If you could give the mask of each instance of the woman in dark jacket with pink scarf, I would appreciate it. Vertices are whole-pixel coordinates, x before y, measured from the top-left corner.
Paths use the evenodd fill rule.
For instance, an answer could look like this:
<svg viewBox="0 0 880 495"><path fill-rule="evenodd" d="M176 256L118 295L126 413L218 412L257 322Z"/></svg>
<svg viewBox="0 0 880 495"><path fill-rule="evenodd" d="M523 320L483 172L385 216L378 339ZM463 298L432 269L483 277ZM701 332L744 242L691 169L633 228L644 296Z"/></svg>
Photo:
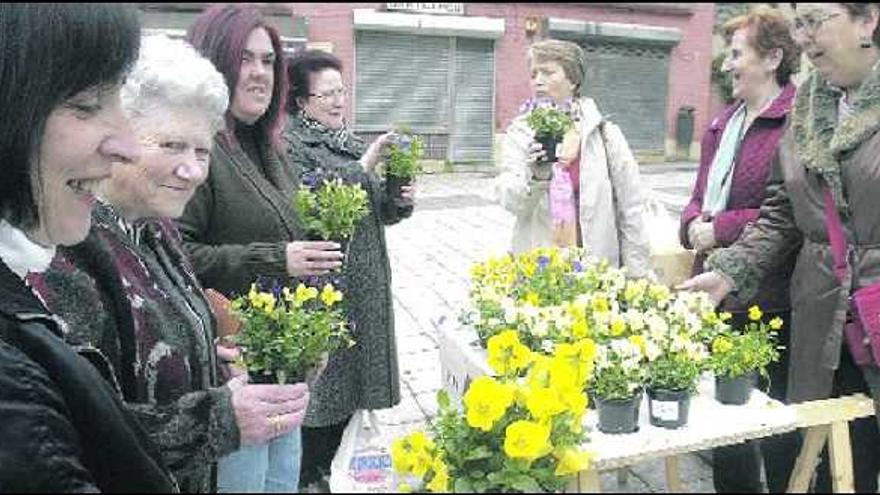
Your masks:
<svg viewBox="0 0 880 495"><path fill-rule="evenodd" d="M735 102L712 121L702 140L700 167L691 200L681 215L680 239L683 246L697 251L691 275L702 274L704 261L714 248L728 246L737 240L747 224L756 220L779 142L786 128L796 89L789 76L797 67L799 53L782 12L766 8L729 20L723 28L729 51L723 67L731 75ZM754 443L745 443L713 450L713 475L716 492L762 492L758 452ZM789 281L796 253L793 249L787 263L780 264L761 281L761 289L754 299L743 301L731 296L722 301L721 309L733 313L733 326L741 326L747 319L747 308L757 303L767 315L782 317L786 324L789 320ZM761 443L770 492L784 491L796 451L795 437L777 436ZM770 369L770 395L782 401L785 397L787 351ZM781 331L781 343L786 344L789 328Z"/></svg>

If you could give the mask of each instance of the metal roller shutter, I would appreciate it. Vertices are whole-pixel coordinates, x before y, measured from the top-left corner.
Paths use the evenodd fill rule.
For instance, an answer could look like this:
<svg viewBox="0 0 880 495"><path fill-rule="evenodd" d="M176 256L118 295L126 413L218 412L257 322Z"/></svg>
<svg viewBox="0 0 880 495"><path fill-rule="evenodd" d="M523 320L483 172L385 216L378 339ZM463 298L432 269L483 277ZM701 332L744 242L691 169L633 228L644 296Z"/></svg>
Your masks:
<svg viewBox="0 0 880 495"><path fill-rule="evenodd" d="M585 52L585 76L584 87L586 95L594 98L601 112L611 120L620 126L631 148L638 151L664 151L666 131L666 117L670 48L639 44L589 40L580 42Z"/></svg>
<svg viewBox="0 0 880 495"><path fill-rule="evenodd" d="M387 130L390 124L398 123L408 125L417 133L448 134L449 112L449 95L448 78L450 63L449 37L421 36L397 33L366 31L356 31L356 46L355 129L362 132L377 132Z"/></svg>
<svg viewBox="0 0 880 495"><path fill-rule="evenodd" d="M453 132L450 142L451 151L450 159L457 162L472 161L488 164L492 164L494 111L494 42L490 40L469 38L455 38L454 64L455 72L453 119Z"/></svg>

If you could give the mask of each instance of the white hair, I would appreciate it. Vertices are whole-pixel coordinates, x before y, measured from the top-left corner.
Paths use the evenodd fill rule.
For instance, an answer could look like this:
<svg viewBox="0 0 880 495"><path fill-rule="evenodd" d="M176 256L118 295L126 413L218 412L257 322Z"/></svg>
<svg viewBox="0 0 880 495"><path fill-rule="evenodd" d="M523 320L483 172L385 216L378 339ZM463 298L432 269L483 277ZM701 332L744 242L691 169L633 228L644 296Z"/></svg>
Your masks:
<svg viewBox="0 0 880 495"><path fill-rule="evenodd" d="M204 117L211 125L212 133L225 128L225 115L229 101L228 89L224 78L211 62L200 54L186 41L173 39L161 34L153 34L142 37L138 59L122 90L122 104L127 115L134 119L148 114L156 107L168 109L185 108L203 112Z"/></svg>

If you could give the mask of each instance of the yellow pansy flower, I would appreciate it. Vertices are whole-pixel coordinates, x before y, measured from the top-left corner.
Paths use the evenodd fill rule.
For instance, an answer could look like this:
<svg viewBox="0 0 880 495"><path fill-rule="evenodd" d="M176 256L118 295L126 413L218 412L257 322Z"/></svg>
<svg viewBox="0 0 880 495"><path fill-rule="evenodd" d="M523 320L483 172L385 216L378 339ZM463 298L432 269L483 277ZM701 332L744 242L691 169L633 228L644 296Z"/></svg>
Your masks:
<svg viewBox="0 0 880 495"><path fill-rule="evenodd" d="M719 315L719 319L723 322L725 322L731 319L733 315L729 312L724 311L726 312L721 312Z"/></svg>
<svg viewBox="0 0 880 495"><path fill-rule="evenodd" d="M576 338L583 338L589 336L589 327L587 322L585 318L577 318L572 325L571 329L572 335Z"/></svg>
<svg viewBox="0 0 880 495"><path fill-rule="evenodd" d="M343 297L341 292L335 290L332 285L328 283L329 284L325 284L320 296L322 301L327 307L331 307L337 302L341 301Z"/></svg>
<svg viewBox="0 0 880 495"><path fill-rule="evenodd" d="M748 318L753 321L758 321L762 319L763 314L761 310L758 305L752 305L748 310Z"/></svg>
<svg viewBox="0 0 880 495"><path fill-rule="evenodd" d="M628 338L630 343L638 347L642 356L646 355L647 349L647 344L645 338L641 335L633 335Z"/></svg>
<svg viewBox="0 0 880 495"><path fill-rule="evenodd" d="M733 345L732 341L728 338L722 335L718 337L713 341L712 346L712 352L718 354L726 353L733 349Z"/></svg>
<svg viewBox="0 0 880 495"><path fill-rule="evenodd" d="M606 313L610 311L610 305L607 299L603 296L598 296L593 299L592 303L592 307L595 313Z"/></svg>
<svg viewBox="0 0 880 495"><path fill-rule="evenodd" d="M525 404L530 413L535 420L541 421L549 419L565 411L565 409L555 389L543 387L530 388L526 393L526 400Z"/></svg>
<svg viewBox="0 0 880 495"><path fill-rule="evenodd" d="M490 338L487 343L488 363L498 374L503 375L510 373L516 372L524 368L531 362L532 352L528 347L520 343L516 330L506 330Z"/></svg>
<svg viewBox="0 0 880 495"><path fill-rule="evenodd" d="M563 450L555 452L554 455L557 459L558 463L554 474L557 476L566 476L574 474L584 470L588 468L592 459L592 454L588 452L573 448L568 448Z"/></svg>
<svg viewBox="0 0 880 495"><path fill-rule="evenodd" d="M535 307L539 307L541 301L540 297L537 293L533 291L529 291L523 298L523 302L528 305Z"/></svg>
<svg viewBox="0 0 880 495"><path fill-rule="evenodd" d="M528 461L532 461L547 454L553 449L550 440L551 426L531 421L519 420L510 424L505 430L504 451L507 456L512 459L524 459Z"/></svg>
<svg viewBox="0 0 880 495"><path fill-rule="evenodd" d="M405 482L400 482L398 485L398 491L401 493L412 493L413 491L412 486Z"/></svg>
<svg viewBox="0 0 880 495"><path fill-rule="evenodd" d="M625 333L626 329L626 320L622 315L616 314L612 316L610 326L610 332L612 336L616 337L620 337Z"/></svg>
<svg viewBox="0 0 880 495"><path fill-rule="evenodd" d="M463 398L463 403L466 409L466 419L469 426L486 431L490 431L497 420L503 416L514 399L514 392L512 387L499 383L491 377L481 376L474 380L469 387Z"/></svg>
<svg viewBox="0 0 880 495"><path fill-rule="evenodd" d="M300 283L295 290L293 297L293 302L296 307L300 307L306 302L317 297L318 295L318 290L313 287L308 287L302 283Z"/></svg>
<svg viewBox="0 0 880 495"><path fill-rule="evenodd" d="M784 324L783 320L779 317L778 316L771 319L768 324L771 329L772 330L776 331L780 330L783 326Z"/></svg>

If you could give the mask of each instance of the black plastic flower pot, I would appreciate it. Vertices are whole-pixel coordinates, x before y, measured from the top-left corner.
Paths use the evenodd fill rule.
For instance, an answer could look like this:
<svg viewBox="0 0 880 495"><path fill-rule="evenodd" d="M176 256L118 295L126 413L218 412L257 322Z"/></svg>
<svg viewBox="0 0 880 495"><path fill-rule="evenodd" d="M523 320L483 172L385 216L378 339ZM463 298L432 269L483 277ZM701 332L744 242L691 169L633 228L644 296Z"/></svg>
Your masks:
<svg viewBox="0 0 880 495"><path fill-rule="evenodd" d="M728 405L743 405L748 402L757 381L757 374L753 372L745 375L731 378L731 377L715 376L715 397L720 403Z"/></svg>
<svg viewBox="0 0 880 495"><path fill-rule="evenodd" d="M387 193L392 197L401 217L407 217L411 215L413 211L413 205L402 198L401 187L411 185L412 181L412 177L403 177L390 175L386 177L385 185Z"/></svg>
<svg viewBox="0 0 880 495"><path fill-rule="evenodd" d="M559 138L552 136L537 136L535 141L541 144L546 154L538 163L549 164L557 161L556 149L561 140Z"/></svg>
<svg viewBox="0 0 880 495"><path fill-rule="evenodd" d="M262 372L249 372L248 375L250 384L279 384L278 380L275 374L273 374ZM289 376L285 378L284 384L292 384L304 382L306 381L306 375L303 373L298 373L293 376Z"/></svg>
<svg viewBox="0 0 880 495"><path fill-rule="evenodd" d="M690 392L686 390L673 390L653 389L649 388L647 391L649 400L649 416L650 424L659 427L670 429L674 429L679 428L687 424L690 400Z"/></svg>
<svg viewBox="0 0 880 495"><path fill-rule="evenodd" d="M638 431L638 422L640 406L642 395L641 391L634 396L628 399L618 399L604 400L598 397L596 401L598 412L598 428L601 432L609 434L621 434L630 433Z"/></svg>

